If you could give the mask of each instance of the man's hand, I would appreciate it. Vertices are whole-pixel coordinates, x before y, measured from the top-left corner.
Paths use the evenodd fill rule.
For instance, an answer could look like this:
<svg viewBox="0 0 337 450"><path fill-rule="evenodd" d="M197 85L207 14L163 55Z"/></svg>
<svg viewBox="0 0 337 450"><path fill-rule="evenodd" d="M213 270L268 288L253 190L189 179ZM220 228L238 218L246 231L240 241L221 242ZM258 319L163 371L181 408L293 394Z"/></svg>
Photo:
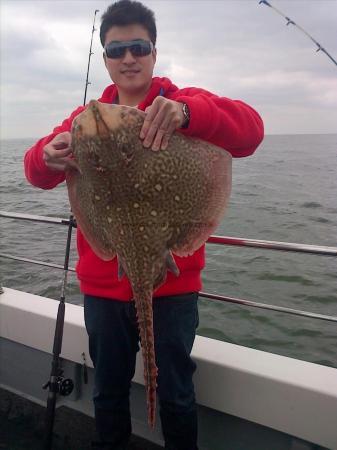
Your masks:
<svg viewBox="0 0 337 450"><path fill-rule="evenodd" d="M154 152L160 149L164 150L167 148L169 140L174 131L182 126L184 122L183 105L182 103L171 100L161 96L156 97L151 106L150 106L145 109L146 115L140 134L140 138L143 139L143 145L147 148L151 147Z"/></svg>
<svg viewBox="0 0 337 450"><path fill-rule="evenodd" d="M43 159L47 167L53 170L61 171L65 171L71 167L75 164L71 157L72 153L71 144L71 132L62 132L54 137L43 149Z"/></svg>

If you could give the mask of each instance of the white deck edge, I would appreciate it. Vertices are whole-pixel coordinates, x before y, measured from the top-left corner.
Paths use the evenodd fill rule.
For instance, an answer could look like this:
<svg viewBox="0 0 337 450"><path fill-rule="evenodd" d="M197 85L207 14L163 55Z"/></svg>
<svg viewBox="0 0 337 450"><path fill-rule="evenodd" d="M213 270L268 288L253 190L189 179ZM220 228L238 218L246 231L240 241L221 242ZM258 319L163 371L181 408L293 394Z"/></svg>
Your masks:
<svg viewBox="0 0 337 450"><path fill-rule="evenodd" d="M337 449L337 369L327 367L203 337L197 335L192 355L199 366L195 376L196 397L199 404L251 421L331 449ZM0 295L0 337L49 353L53 346L55 323L59 301L53 300L4 287L4 293ZM87 365L92 366L88 350L88 341L83 319L83 307L66 303L62 358L82 364L82 352L86 353ZM143 385L143 372L141 358L139 356L134 381Z"/></svg>

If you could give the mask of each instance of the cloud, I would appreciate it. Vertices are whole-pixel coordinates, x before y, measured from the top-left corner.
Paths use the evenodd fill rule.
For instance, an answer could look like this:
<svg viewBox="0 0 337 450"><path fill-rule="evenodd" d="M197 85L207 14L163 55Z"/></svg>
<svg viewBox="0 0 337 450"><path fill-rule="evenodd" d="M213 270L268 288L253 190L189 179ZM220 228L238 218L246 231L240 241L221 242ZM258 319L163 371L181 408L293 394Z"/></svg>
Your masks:
<svg viewBox="0 0 337 450"><path fill-rule="evenodd" d="M337 113L337 67L321 52L315 53L316 45L294 27L286 25L284 19L256 0L180 0L144 1L156 13L158 32L158 56L155 72L157 76L167 76L180 87L199 86L224 96L241 99L249 103L259 111L265 120L267 133L336 133ZM1 137L37 137L47 134L83 101L86 71L94 10L98 8L101 14L111 2L103 1L58 1L2 0L1 8ZM271 0L272 4L280 9L307 30L337 58L337 40L335 34L337 14L337 0L309 1L295 0L289 1ZM91 84L88 88L88 99L99 97L105 86L111 83L102 61L102 49L97 30L94 36L90 73ZM95 25L99 29L99 17Z"/></svg>

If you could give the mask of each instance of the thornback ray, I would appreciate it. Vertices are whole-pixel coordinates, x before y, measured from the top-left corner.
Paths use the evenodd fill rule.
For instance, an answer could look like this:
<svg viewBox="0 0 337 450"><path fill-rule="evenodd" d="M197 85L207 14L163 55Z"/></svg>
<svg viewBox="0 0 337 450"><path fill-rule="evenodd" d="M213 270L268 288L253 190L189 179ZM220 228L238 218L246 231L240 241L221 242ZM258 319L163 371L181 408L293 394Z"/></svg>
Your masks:
<svg viewBox="0 0 337 450"><path fill-rule="evenodd" d="M144 372L149 424L153 428L155 420L156 386L157 371L154 347L152 299L154 291L165 282L168 270L179 277L179 269L175 260L175 255L182 257L190 255L200 248L218 225L226 209L231 189L232 158L229 152L199 139L185 137L182 133L176 132L171 136L167 149L155 152L144 147L139 137L145 113L135 108L105 104L92 100L84 111L74 119L72 130L72 145L74 160L79 170L67 171L67 183L70 203L80 229L97 256L106 261L118 257L118 277L127 276L131 284L136 308L144 366Z"/></svg>

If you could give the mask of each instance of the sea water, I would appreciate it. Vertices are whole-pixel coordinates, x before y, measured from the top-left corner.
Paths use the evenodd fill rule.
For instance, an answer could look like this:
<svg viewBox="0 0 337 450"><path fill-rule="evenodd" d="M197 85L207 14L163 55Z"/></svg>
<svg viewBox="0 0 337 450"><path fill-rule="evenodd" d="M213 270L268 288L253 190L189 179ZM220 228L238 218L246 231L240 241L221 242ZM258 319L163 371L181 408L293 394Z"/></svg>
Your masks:
<svg viewBox="0 0 337 450"><path fill-rule="evenodd" d="M254 156L233 160L233 189L228 211L215 234L236 237L332 246L337 246L337 135L282 135L266 137ZM238 247L208 245L207 247L207 265L203 273L204 291L323 314L337 316L337 258L314 255ZM198 334L245 346L326 365L337 367L337 323L323 321L226 303L200 299L200 322ZM27 148L35 142L31 139L1 141L0 196L0 209L6 211L68 218L69 208L66 189L63 184L48 192L34 187L26 181L23 170L23 157ZM0 217L1 252L63 265L68 227L15 220ZM0 258L1 280L4 286L58 299L60 294L62 271L31 264ZM75 274L70 274L66 301L77 304L82 304ZM70 266L74 266L76 261L76 240L73 234Z"/></svg>

